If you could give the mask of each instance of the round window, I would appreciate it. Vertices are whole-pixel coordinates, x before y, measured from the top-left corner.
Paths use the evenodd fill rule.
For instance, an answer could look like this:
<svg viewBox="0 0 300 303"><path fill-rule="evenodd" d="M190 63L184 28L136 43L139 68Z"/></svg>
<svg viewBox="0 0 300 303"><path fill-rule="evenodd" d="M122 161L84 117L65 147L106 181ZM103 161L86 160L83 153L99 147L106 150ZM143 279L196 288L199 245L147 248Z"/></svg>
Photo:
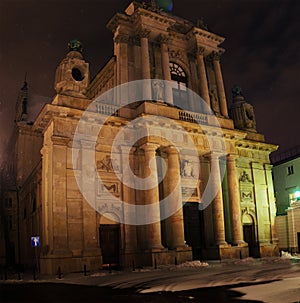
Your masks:
<svg viewBox="0 0 300 303"><path fill-rule="evenodd" d="M82 81L84 78L84 76L80 70L81 69L75 68L73 68L72 71L72 77L77 81Z"/></svg>

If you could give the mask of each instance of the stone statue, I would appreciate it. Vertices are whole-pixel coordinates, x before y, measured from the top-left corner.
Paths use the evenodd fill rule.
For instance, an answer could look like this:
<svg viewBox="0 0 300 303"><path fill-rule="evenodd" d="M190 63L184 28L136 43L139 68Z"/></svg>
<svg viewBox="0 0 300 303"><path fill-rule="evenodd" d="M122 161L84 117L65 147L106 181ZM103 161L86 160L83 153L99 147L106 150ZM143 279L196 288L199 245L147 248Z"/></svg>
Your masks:
<svg viewBox="0 0 300 303"><path fill-rule="evenodd" d="M232 89L233 98L237 96L243 96L243 95L241 87L240 87L237 85L235 85Z"/></svg>
<svg viewBox="0 0 300 303"><path fill-rule="evenodd" d="M216 90L214 89L210 89L209 92L210 99L212 108L214 112L219 114L220 112L218 99Z"/></svg>
<svg viewBox="0 0 300 303"><path fill-rule="evenodd" d="M193 170L192 163L190 161L186 160L184 161L183 162L181 176L186 177L193 177Z"/></svg>
<svg viewBox="0 0 300 303"><path fill-rule="evenodd" d="M157 101L163 101L164 99L164 85L163 81L159 80L153 80L152 85L154 95L154 99Z"/></svg>

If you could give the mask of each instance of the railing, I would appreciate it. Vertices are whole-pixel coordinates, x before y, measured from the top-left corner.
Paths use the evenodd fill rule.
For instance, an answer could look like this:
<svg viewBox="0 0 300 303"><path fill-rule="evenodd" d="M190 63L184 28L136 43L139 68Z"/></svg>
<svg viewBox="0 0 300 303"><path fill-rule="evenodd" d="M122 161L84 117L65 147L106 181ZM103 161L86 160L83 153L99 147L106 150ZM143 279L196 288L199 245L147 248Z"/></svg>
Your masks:
<svg viewBox="0 0 300 303"><path fill-rule="evenodd" d="M179 120L188 122L200 124L205 125L209 124L208 123L208 119L207 115L203 114L190 112L184 111L179 111Z"/></svg>
<svg viewBox="0 0 300 303"><path fill-rule="evenodd" d="M119 116L118 107L112 105L102 104L97 104L96 107L96 112L105 115L110 116L114 116L118 117Z"/></svg>

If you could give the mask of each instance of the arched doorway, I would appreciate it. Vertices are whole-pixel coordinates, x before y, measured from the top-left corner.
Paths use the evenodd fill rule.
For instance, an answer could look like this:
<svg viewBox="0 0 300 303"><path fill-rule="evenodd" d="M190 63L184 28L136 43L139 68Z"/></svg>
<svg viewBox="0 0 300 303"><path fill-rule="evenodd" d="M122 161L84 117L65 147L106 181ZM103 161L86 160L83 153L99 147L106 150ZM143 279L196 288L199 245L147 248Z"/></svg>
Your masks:
<svg viewBox="0 0 300 303"><path fill-rule="evenodd" d="M244 240L247 244L248 242L249 253L249 257L256 257L256 246L255 227L253 217L249 214L244 214L243 217L243 230Z"/></svg>
<svg viewBox="0 0 300 303"><path fill-rule="evenodd" d="M107 266L118 267L120 263L120 243L121 245L120 236L120 226L118 218L113 214L105 214L105 216L102 216L100 220L99 235L100 239L100 246L102 254L103 266Z"/></svg>

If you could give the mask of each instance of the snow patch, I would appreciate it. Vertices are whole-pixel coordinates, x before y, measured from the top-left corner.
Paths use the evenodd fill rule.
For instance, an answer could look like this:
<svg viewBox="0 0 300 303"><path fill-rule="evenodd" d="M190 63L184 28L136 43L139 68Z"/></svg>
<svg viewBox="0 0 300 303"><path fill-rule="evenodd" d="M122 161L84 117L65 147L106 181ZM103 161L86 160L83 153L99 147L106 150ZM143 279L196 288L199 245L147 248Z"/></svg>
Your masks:
<svg viewBox="0 0 300 303"><path fill-rule="evenodd" d="M208 263L199 261L190 261L192 262L188 262L175 266L178 268L197 268L208 267L209 265Z"/></svg>

